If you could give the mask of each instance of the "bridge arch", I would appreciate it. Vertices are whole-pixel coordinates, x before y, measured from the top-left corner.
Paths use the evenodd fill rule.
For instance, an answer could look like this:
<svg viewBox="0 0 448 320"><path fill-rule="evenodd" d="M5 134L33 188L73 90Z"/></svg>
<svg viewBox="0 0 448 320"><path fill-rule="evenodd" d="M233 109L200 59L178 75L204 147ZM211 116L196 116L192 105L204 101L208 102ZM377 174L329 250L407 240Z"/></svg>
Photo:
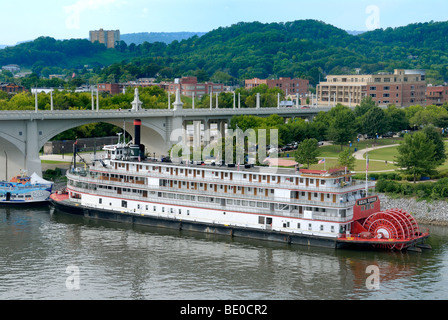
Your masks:
<svg viewBox="0 0 448 320"><path fill-rule="evenodd" d="M82 125L100 122L109 123L121 127L125 127L126 131L132 136L134 136L134 130L133 119L109 119L88 118L84 119L55 119L42 121L38 119L13 121L2 123L0 130L0 180L8 180L13 176L19 174L21 170L27 170L30 175L34 172L40 174L42 170L41 161L39 157L39 152L47 141L59 134L65 131ZM159 155L165 154L169 148L169 141L166 141L166 134L163 122L151 120L142 120L141 133L141 143L145 145L147 153Z"/></svg>
<svg viewBox="0 0 448 320"><path fill-rule="evenodd" d="M8 180L12 177L20 173L20 170L26 169L25 156L24 151L19 148L12 142L8 139L5 139L4 135L0 133L0 180Z"/></svg>
<svg viewBox="0 0 448 320"><path fill-rule="evenodd" d="M67 130L88 124L102 122L111 124L124 129L130 136L134 137L134 129L133 120L128 119L124 120L114 119L81 119L79 120L58 120L53 123L47 123L46 127L48 128L39 140L39 151L44 145L44 144L57 135ZM152 121L142 121L141 134L141 142L145 145L149 152L155 152L158 154L165 151L166 143L165 139L166 135L162 128Z"/></svg>

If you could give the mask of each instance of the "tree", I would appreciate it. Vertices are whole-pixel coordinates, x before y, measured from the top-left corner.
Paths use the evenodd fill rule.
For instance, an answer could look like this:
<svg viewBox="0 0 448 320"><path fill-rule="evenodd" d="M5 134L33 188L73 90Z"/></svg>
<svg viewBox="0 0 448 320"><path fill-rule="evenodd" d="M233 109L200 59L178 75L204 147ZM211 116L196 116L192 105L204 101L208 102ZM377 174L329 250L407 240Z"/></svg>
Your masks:
<svg viewBox="0 0 448 320"><path fill-rule="evenodd" d="M395 157L398 166L403 169L404 172L413 175L413 181L416 182L417 175L419 175L431 172L437 165L437 161L435 161L435 144L422 132L416 132L413 134L406 134L403 141L398 148L399 155Z"/></svg>
<svg viewBox="0 0 448 320"><path fill-rule="evenodd" d="M398 108L394 105L389 105L385 111L384 111L386 115L388 123L389 123L389 130L396 132L407 129L409 125L409 122L407 118L406 119L406 114L404 110Z"/></svg>
<svg viewBox="0 0 448 320"><path fill-rule="evenodd" d="M375 106L371 108L367 112L362 118L363 129L362 133L369 135L367 136L372 136L381 135L385 133L389 130L388 119L385 113L381 108Z"/></svg>
<svg viewBox="0 0 448 320"><path fill-rule="evenodd" d="M295 154L295 159L298 164L307 164L307 168L309 168L311 164L315 164L319 162L317 158L320 154L320 150L318 148L318 142L316 139L312 138L313 139L307 139L305 140L299 145L297 150Z"/></svg>
<svg viewBox="0 0 448 320"><path fill-rule="evenodd" d="M329 112L329 116L332 118L330 124L328 131L328 138L336 144L341 145L341 152L342 150L342 146L355 139L356 135L355 116L351 109L342 105L338 105Z"/></svg>
<svg viewBox="0 0 448 320"><path fill-rule="evenodd" d="M444 142L440 133L433 125L429 125L424 128L423 131L426 134L427 138L433 142L435 146L435 152L434 159L438 165L440 165L444 163L447 158Z"/></svg>
<svg viewBox="0 0 448 320"><path fill-rule="evenodd" d="M348 170L353 171L355 167L355 163L356 159L355 158L351 152L350 148L347 148L339 154L338 159L338 165L346 167Z"/></svg>
<svg viewBox="0 0 448 320"><path fill-rule="evenodd" d="M357 117L361 117L367 113L370 110L376 106L375 101L373 101L372 97L368 96L368 97L363 98L360 104L361 105L356 106L354 110L355 116Z"/></svg>

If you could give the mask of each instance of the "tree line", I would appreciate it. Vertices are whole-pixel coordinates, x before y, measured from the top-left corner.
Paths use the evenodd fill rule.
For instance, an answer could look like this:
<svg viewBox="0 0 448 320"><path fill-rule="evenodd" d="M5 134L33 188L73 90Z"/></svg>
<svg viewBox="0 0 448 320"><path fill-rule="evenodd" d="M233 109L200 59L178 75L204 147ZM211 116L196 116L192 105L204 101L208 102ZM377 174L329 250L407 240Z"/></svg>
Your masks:
<svg viewBox="0 0 448 320"><path fill-rule="evenodd" d="M355 68L360 68L362 73L391 72L396 68L409 69L427 69L427 80L436 85L448 80L448 22L433 22L414 24L398 28L379 29L354 36L343 30L317 20L299 20L290 22L280 23L241 22L228 27L215 29L200 37L196 36L180 41L175 40L169 44L161 42L134 44L127 44L123 41L117 43L116 49L108 49L103 45L83 39L58 40L48 37L41 37L33 41L0 50L0 65L17 64L29 68L40 78L55 72L70 75L74 73L81 83L92 81L116 82L134 80L140 77L151 77L170 80L188 75L196 75L202 81L216 79L231 84L241 83L244 79L254 78L296 77L308 79L313 87L328 74L352 74Z"/></svg>

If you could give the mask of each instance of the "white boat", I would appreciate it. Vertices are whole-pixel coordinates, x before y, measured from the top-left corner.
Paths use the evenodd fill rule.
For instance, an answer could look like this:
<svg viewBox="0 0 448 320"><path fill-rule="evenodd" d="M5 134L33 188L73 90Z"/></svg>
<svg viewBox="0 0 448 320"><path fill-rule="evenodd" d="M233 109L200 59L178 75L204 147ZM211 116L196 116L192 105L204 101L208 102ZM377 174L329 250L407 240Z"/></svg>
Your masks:
<svg viewBox="0 0 448 320"><path fill-rule="evenodd" d="M52 191L53 183L43 179L34 172L33 175L29 176L22 174L14 177L9 181L0 181L0 204L6 205L25 204L31 204L48 202Z"/></svg>
<svg viewBox="0 0 448 320"><path fill-rule="evenodd" d="M72 169L68 174L67 192L53 194L50 199L57 209L93 219L104 219L127 223L157 226L240 237L245 237L306 245L337 248L349 245L362 245L398 249L413 247L428 237L429 232L423 232L410 214L400 210L381 211L379 196L367 194L375 186L373 182L352 180L352 173L342 168L321 171L258 167L250 165L199 165L159 162L144 158L141 151L139 121L136 121L136 144L121 144L105 146L106 156L100 161L96 161L89 167Z"/></svg>

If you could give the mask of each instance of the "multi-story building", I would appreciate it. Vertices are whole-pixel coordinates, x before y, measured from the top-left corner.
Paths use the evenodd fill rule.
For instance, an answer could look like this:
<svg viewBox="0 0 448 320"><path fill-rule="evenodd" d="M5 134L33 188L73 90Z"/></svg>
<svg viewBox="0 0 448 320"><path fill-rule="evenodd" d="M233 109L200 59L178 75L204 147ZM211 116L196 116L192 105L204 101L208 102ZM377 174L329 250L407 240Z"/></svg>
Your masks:
<svg viewBox="0 0 448 320"><path fill-rule="evenodd" d="M190 96L201 97L205 95L211 94L220 93L224 92L224 84L206 82L204 83L198 83L197 77L189 76L191 77L183 77L180 79L175 79L175 81L170 83L164 83L160 86L171 93L175 93L178 88L183 96Z"/></svg>
<svg viewBox="0 0 448 320"><path fill-rule="evenodd" d="M114 48L117 42L120 42L120 31L118 30L112 30L108 31L101 29L100 30L94 31L90 31L90 41L93 43L97 41L98 42L103 44L108 48Z"/></svg>
<svg viewBox="0 0 448 320"><path fill-rule="evenodd" d="M13 73L21 72L19 71L21 70L20 66L19 66L15 64L10 64L8 65L2 66L2 70L9 71Z"/></svg>
<svg viewBox="0 0 448 320"><path fill-rule="evenodd" d="M262 79L256 78L245 80L245 88L249 90L254 88L262 84L266 84L269 88L273 88L277 87L281 89L285 94L285 96L292 95L301 94L299 95L304 95L308 93L309 85L309 80L300 79L296 78L297 79L292 79L288 77L281 77L278 79Z"/></svg>
<svg viewBox="0 0 448 320"><path fill-rule="evenodd" d="M122 93L123 89L123 85L119 84L111 83L99 83L98 85L98 89L99 93L104 92L106 92L113 95L117 94Z"/></svg>
<svg viewBox="0 0 448 320"><path fill-rule="evenodd" d="M428 86L426 90L426 105L435 105L439 106L444 104L444 103L448 102L448 86Z"/></svg>
<svg viewBox="0 0 448 320"><path fill-rule="evenodd" d="M326 82L321 82L317 87L317 91L319 104L341 104L349 106L359 105L363 98L370 96L379 105L386 105L393 104L400 107L405 107L418 104L423 105L426 103L426 79L424 70L411 70L397 69L392 73L382 73L371 75L335 75L327 76Z"/></svg>
<svg viewBox="0 0 448 320"><path fill-rule="evenodd" d="M22 86L18 85L14 83L0 83L0 91L3 91L11 94L15 94L17 93L26 91L26 89Z"/></svg>

